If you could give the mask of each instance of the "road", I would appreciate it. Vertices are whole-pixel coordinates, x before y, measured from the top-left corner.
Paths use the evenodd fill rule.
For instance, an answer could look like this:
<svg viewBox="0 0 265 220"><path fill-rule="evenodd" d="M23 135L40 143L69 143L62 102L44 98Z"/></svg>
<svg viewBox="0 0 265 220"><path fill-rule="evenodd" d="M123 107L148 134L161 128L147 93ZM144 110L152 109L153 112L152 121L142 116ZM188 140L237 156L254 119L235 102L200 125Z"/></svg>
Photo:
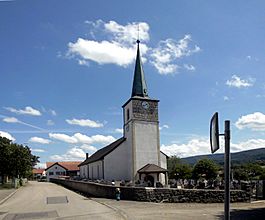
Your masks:
<svg viewBox="0 0 265 220"><path fill-rule="evenodd" d="M223 219L223 204L207 204L185 203L154 203L130 201L117 201L109 199L99 198L87 198L57 185L50 183L30 182L27 186L20 189L10 198L0 206L0 220L38 219L45 220L58 219L67 220L73 219L77 220L82 219L99 219L117 220L121 219L134 220L168 220L172 219L187 220L198 220ZM265 200L257 203L235 203L231 204L231 220L255 220L264 219L265 213Z"/></svg>
<svg viewBox="0 0 265 220"><path fill-rule="evenodd" d="M89 199L55 184L43 182L30 182L25 186L20 189L10 198L1 205L0 206L0 219L7 220L30 219L42 219L40 220L49 219L62 219L69 220L73 219L78 220L87 220L91 219L108 220L114 219L123 220L124 218L119 212L97 202Z"/></svg>

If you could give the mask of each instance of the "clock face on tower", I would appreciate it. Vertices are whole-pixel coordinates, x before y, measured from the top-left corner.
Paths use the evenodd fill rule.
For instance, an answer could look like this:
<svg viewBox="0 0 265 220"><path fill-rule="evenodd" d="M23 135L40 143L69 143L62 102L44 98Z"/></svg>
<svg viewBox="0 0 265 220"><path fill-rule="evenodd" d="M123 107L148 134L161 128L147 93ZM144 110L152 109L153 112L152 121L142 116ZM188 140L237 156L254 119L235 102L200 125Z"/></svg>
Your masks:
<svg viewBox="0 0 265 220"><path fill-rule="evenodd" d="M143 101L142 104L141 104L144 109L148 109L149 107L149 103L145 101Z"/></svg>
<svg viewBox="0 0 265 220"><path fill-rule="evenodd" d="M133 108L133 118L147 121L158 121L158 105L157 101L149 100L133 100L132 104Z"/></svg>

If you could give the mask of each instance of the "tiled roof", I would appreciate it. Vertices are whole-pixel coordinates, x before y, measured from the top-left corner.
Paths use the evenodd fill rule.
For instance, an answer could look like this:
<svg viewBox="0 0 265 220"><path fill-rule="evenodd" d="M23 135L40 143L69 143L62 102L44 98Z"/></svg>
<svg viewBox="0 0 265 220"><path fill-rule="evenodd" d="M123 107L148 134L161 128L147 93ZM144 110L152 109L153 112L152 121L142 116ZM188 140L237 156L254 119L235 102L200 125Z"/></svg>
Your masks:
<svg viewBox="0 0 265 220"><path fill-rule="evenodd" d="M32 170L33 174L43 174L43 173L45 170L46 169L35 168Z"/></svg>
<svg viewBox="0 0 265 220"><path fill-rule="evenodd" d="M46 170L52 166L56 163L61 166L65 168L66 170L71 171L75 171L79 170L79 169L78 165L83 161L65 161L61 162L46 162L46 168L47 166Z"/></svg>
<svg viewBox="0 0 265 220"><path fill-rule="evenodd" d="M139 173L163 173L168 172L168 170L160 167L154 164L148 164L146 165L137 171Z"/></svg>
<svg viewBox="0 0 265 220"><path fill-rule="evenodd" d="M127 139L123 137L119 139L107 146L103 148L102 148L96 152L87 159L80 164L79 165L79 166L88 164L96 161L101 160L108 154L116 148Z"/></svg>

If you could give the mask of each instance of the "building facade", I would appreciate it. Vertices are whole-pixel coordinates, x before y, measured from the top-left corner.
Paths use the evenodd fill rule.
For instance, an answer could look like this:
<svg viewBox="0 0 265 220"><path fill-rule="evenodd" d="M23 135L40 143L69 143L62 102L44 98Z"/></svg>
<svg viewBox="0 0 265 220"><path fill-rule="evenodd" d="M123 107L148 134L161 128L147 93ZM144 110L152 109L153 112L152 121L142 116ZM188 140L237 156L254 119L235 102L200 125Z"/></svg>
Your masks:
<svg viewBox="0 0 265 220"><path fill-rule="evenodd" d="M67 177L76 177L80 175L80 170L78 165L79 165L81 161L65 161L61 162L46 162L46 164L47 168L45 169L46 173L47 181L50 181L50 178Z"/></svg>
<svg viewBox="0 0 265 220"><path fill-rule="evenodd" d="M80 174L82 178L93 179L118 180L131 181L131 183L148 181L153 186L157 181L163 184L167 184L167 156L160 151L160 136L159 131L158 108L159 100L149 98L140 55L139 45L140 41L137 41L137 52L131 98L123 105L123 137L96 152L79 165L80 167Z"/></svg>

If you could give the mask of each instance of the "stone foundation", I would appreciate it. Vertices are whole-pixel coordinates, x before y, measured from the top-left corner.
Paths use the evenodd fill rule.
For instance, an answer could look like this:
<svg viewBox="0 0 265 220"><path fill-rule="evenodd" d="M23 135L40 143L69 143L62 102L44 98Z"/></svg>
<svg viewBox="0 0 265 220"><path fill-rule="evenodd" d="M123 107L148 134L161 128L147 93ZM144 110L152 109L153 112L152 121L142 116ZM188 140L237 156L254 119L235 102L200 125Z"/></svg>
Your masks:
<svg viewBox="0 0 265 220"><path fill-rule="evenodd" d="M185 203L224 203L224 190L191 189L162 188L126 187L119 187L121 191L121 200L129 200L151 202ZM115 191L116 187L114 186L105 185L92 182L87 182L70 180L56 179L49 180L54 183L59 184L65 187L89 196L102 197L111 199L115 199ZM231 190L230 194L231 202L250 202L250 195L248 192L241 190Z"/></svg>

